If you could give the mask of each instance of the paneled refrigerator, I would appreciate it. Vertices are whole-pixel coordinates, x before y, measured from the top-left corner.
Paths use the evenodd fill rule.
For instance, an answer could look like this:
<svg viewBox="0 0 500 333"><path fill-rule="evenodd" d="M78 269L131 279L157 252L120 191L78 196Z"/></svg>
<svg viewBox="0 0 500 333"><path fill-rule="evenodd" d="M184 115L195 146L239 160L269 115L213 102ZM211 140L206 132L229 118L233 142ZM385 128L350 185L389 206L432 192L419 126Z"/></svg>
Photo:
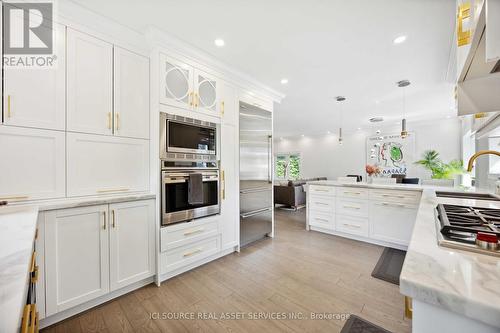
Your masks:
<svg viewBox="0 0 500 333"><path fill-rule="evenodd" d="M249 104L241 103L239 116L240 124L240 246L245 246L273 234L273 205L272 164L272 113Z"/></svg>

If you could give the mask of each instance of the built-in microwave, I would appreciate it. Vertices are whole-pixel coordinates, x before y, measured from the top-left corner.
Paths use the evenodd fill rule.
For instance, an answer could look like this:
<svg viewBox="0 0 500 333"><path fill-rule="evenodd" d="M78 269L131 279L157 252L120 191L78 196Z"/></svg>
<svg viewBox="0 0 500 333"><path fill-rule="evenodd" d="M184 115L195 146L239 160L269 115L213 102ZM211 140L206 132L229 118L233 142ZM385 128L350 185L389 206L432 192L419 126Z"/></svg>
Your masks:
<svg viewBox="0 0 500 333"><path fill-rule="evenodd" d="M164 113L160 113L160 157L163 161L174 160L209 161L216 161L217 137L217 125L214 123L186 117ZM189 167L188 164L183 167Z"/></svg>

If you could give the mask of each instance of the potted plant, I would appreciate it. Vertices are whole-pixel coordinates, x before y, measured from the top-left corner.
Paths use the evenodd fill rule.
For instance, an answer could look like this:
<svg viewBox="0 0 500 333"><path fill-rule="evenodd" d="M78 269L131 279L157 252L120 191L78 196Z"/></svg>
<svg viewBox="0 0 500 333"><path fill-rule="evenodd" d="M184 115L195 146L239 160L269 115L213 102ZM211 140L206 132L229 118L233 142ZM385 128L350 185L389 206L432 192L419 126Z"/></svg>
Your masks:
<svg viewBox="0 0 500 333"><path fill-rule="evenodd" d="M453 160L448 163L443 162L440 158L438 152L434 150L425 151L421 160L415 162L415 164L420 165L427 169L431 172L431 179L454 179L457 175L461 175L465 173L462 160Z"/></svg>
<svg viewBox="0 0 500 333"><path fill-rule="evenodd" d="M377 176L381 173L381 169L378 166L374 165L367 164L365 167L366 172L368 176L368 182L370 182L372 181L372 177Z"/></svg>

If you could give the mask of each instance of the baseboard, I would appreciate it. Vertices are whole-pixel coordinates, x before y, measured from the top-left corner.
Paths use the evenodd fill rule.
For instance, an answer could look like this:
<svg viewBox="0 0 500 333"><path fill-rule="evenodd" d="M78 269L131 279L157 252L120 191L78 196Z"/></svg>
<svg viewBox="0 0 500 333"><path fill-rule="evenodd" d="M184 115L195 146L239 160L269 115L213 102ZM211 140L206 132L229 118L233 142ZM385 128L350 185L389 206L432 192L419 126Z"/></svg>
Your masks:
<svg viewBox="0 0 500 333"><path fill-rule="evenodd" d="M377 245L387 247L393 248L405 251L407 250L407 246L399 244L388 242L378 240L366 237L354 235L337 231L321 228L322 227L309 226L309 230L315 231L319 232L333 235L341 237L355 240L363 242Z"/></svg>
<svg viewBox="0 0 500 333"><path fill-rule="evenodd" d="M178 275L188 271L205 264L211 261L215 260L232 253L238 251L238 246L234 246L229 248L222 250L214 254L199 261L197 261L188 265L161 275L160 276L160 281L162 282L171 278Z"/></svg>
<svg viewBox="0 0 500 333"><path fill-rule="evenodd" d="M63 311L40 320L40 329L50 326L68 318L90 309L106 302L135 290L152 283L155 281L155 275L146 279L137 282L118 290L112 292L100 297L85 303Z"/></svg>

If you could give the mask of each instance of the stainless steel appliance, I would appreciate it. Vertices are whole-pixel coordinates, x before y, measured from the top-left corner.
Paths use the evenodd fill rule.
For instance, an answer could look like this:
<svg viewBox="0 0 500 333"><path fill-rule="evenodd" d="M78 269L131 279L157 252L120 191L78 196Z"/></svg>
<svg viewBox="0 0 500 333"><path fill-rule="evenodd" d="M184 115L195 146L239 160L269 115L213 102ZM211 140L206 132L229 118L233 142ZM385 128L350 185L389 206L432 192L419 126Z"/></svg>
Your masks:
<svg viewBox="0 0 500 333"><path fill-rule="evenodd" d="M219 170L162 170L162 188L161 192L162 204L162 225L167 225L179 222L187 221L206 216L217 214L220 212L219 195ZM202 179L203 202L199 204L190 204L188 196L190 177L192 173L201 173Z"/></svg>
<svg viewBox="0 0 500 333"><path fill-rule="evenodd" d="M216 124L192 118L185 117L164 113L160 113L160 158L163 162L163 168L217 168L217 148L218 128Z"/></svg>
<svg viewBox="0 0 500 333"><path fill-rule="evenodd" d="M273 213L272 188L272 113L248 104L240 103L240 201L240 246L244 246L268 236L272 233Z"/></svg>
<svg viewBox="0 0 500 333"><path fill-rule="evenodd" d="M437 232L439 245L456 249L464 250L496 256L500 256L500 246L498 242L500 235L500 210L498 209L443 204L439 204L436 208Z"/></svg>

